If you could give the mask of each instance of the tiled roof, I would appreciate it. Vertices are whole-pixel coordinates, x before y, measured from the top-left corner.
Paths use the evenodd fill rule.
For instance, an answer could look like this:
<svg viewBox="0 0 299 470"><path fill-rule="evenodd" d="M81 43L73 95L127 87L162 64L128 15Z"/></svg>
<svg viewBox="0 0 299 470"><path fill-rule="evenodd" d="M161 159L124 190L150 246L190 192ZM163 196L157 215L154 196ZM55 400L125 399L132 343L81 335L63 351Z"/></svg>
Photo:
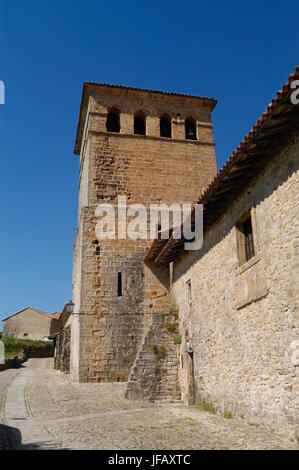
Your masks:
<svg viewBox="0 0 299 470"><path fill-rule="evenodd" d="M245 187L247 187L252 178L260 172L275 153L288 144L290 135L299 131L299 104L292 104L290 97L294 89L290 88L292 82L299 79L299 66L296 66L294 73L289 75L287 83L283 84L282 88L268 106L258 121L217 174L212 182L199 198L198 204L204 204L204 231L228 208L234 198L241 194ZM175 240L171 237L166 240L159 239L154 240L143 261L154 261L158 263L166 263L174 260L178 253L182 251L185 239Z"/></svg>
<svg viewBox="0 0 299 470"><path fill-rule="evenodd" d="M126 86L114 84L101 83L97 82L86 81L83 85L94 85L98 87L105 87L123 89L141 92L152 93L166 95L174 96L178 96L195 99L206 100L211 106L215 107L217 103L216 99L199 95L186 94L177 92L170 92L159 90L157 90L142 88Z"/></svg>
<svg viewBox="0 0 299 470"><path fill-rule="evenodd" d="M53 314L49 314L45 312L39 310L32 307L27 307L19 311L12 315L2 320L5 321L12 317L21 313L29 309L35 311L48 317L52 319L57 319L56 314L60 312L56 312Z"/></svg>
<svg viewBox="0 0 299 470"><path fill-rule="evenodd" d="M169 92L158 90L147 89L111 84L86 81L83 85L82 95L78 121L77 132L74 151L75 155L80 153L80 149L82 134L82 126L84 125L82 122L83 117L86 110L86 104L87 92L88 88L92 87L96 87L98 88L102 87L120 89L139 92L144 93L151 93L164 95L169 96L178 96L180 97L198 100L208 105L211 111L216 107L217 101L216 99L197 95L190 95L181 93L173 92Z"/></svg>
<svg viewBox="0 0 299 470"><path fill-rule="evenodd" d="M61 312L55 311L57 312L52 313L51 315L58 320L61 315Z"/></svg>

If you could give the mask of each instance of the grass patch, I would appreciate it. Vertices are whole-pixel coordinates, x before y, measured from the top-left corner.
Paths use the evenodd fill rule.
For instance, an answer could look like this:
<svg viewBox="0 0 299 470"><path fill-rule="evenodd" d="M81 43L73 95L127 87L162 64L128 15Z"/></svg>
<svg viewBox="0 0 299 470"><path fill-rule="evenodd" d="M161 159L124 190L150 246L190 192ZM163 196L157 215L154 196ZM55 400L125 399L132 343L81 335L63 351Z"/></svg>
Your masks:
<svg viewBox="0 0 299 470"><path fill-rule="evenodd" d="M230 411L224 411L223 416L224 418L228 419L232 419L233 417L232 412Z"/></svg>
<svg viewBox="0 0 299 470"><path fill-rule="evenodd" d="M166 350L164 345L162 345L159 349L157 345L153 344L151 346L151 350L153 354L154 354L160 359L164 358L166 355Z"/></svg>
<svg viewBox="0 0 299 470"><path fill-rule="evenodd" d="M166 330L170 332L171 333L173 333L177 331L177 324L175 323L171 323L167 322L165 325Z"/></svg>
<svg viewBox="0 0 299 470"><path fill-rule="evenodd" d="M162 311L159 312L162 317L173 316L176 320L179 316L179 310L177 306L173 304L168 308L166 310Z"/></svg>
<svg viewBox="0 0 299 470"><path fill-rule="evenodd" d="M202 399L197 403L196 408L197 409L201 411L209 412L211 414L215 414L216 412L212 404L204 399Z"/></svg>
<svg viewBox="0 0 299 470"><path fill-rule="evenodd" d="M10 358L15 356L22 352L24 346L26 345L31 346L29 345L48 344L50 343L45 341L39 340L22 339L18 339L11 337L6 337L6 336L1 338L1 340L4 344L5 348L5 358Z"/></svg>
<svg viewBox="0 0 299 470"><path fill-rule="evenodd" d="M173 340L174 344L178 345L181 344L182 340L182 338L180 334L176 334L173 336Z"/></svg>
<svg viewBox="0 0 299 470"><path fill-rule="evenodd" d="M8 351L5 348L5 359L8 359L13 357L21 353L22 352L22 348L14 348L16 349L12 349Z"/></svg>
<svg viewBox="0 0 299 470"><path fill-rule="evenodd" d="M160 348L159 350L158 348L157 354L160 359L164 358L166 355L166 350L164 345L163 344Z"/></svg>
<svg viewBox="0 0 299 470"><path fill-rule="evenodd" d="M119 382L125 382L125 377L121 376L117 376L116 381Z"/></svg>
<svg viewBox="0 0 299 470"><path fill-rule="evenodd" d="M169 314L174 316L174 317L178 318L179 314L179 310L177 306L173 304L173 306L172 304L169 310Z"/></svg>

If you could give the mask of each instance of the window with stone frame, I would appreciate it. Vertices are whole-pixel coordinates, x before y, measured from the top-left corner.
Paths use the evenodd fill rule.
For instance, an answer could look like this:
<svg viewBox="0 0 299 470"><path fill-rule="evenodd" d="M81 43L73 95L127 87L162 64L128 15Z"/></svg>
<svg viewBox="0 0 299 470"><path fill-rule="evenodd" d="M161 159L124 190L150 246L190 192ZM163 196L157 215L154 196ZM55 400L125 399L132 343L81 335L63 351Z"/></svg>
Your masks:
<svg viewBox="0 0 299 470"><path fill-rule="evenodd" d="M242 265L248 261L255 256L255 247L251 213L252 212L248 211L242 217L236 224L237 242L237 246L239 265Z"/></svg>

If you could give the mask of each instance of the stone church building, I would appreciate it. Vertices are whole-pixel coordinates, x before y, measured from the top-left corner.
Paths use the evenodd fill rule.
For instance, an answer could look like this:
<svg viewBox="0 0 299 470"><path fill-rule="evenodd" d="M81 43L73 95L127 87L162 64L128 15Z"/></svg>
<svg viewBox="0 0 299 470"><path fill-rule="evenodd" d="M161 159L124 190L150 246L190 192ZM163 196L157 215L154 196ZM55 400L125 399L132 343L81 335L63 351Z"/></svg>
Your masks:
<svg viewBox="0 0 299 470"><path fill-rule="evenodd" d="M126 397L131 398L167 399L182 398L190 405L202 401L209 403L221 414L225 411L294 435L298 394L298 304L298 187L299 107L291 101L292 81L299 79L299 66L221 170L217 174L211 115L217 101L209 98L88 82L84 83L75 149L80 158L78 229L74 247L73 296L74 309L63 330L70 338L70 374L79 381L127 381ZM173 233L166 239L159 236L154 240L120 238L99 240L96 231L98 204L118 204L118 196L126 196L127 204L203 204L203 246L197 251L184 251L184 239L175 239Z"/></svg>
<svg viewBox="0 0 299 470"><path fill-rule="evenodd" d="M199 192L210 183L216 172L216 162L211 119L211 113L216 104L215 99L92 83L84 83L75 149L80 158L80 165L78 230L74 250L73 293L74 311L71 328L71 373L80 381L127 380L152 313L165 308L169 301L167 272L162 280L155 274L166 269L158 267L151 270L142 261L149 245L149 240L130 240L126 239L98 240L95 231L97 221L96 208L101 203L118 204L118 195L126 196L128 204L174 203L192 203L196 201Z"/></svg>

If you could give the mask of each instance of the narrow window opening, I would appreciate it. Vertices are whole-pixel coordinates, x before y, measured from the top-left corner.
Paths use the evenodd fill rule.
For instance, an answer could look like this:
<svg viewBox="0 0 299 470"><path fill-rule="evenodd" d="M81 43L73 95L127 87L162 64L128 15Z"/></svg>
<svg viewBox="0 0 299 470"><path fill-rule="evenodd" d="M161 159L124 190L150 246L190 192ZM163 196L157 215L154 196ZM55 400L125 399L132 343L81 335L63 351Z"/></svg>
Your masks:
<svg viewBox="0 0 299 470"><path fill-rule="evenodd" d="M122 273L120 272L118 272L118 286L117 284L118 295L119 297L122 296Z"/></svg>
<svg viewBox="0 0 299 470"><path fill-rule="evenodd" d="M185 131L186 139L191 140L197 140L196 131L196 123L194 119L192 118L187 118L185 121Z"/></svg>
<svg viewBox="0 0 299 470"><path fill-rule="evenodd" d="M119 133L120 131L120 119L119 112L116 110L110 110L107 115L106 128L108 132L114 132Z"/></svg>
<svg viewBox="0 0 299 470"><path fill-rule="evenodd" d="M186 299L188 306L191 303L192 299L192 290L191 279L186 282Z"/></svg>
<svg viewBox="0 0 299 470"><path fill-rule="evenodd" d="M238 234L237 239L238 246L239 260L240 264L242 264L255 256L255 252L254 241L252 226L252 220L251 215L247 215L240 220L236 226L238 230Z"/></svg>
<svg viewBox="0 0 299 470"><path fill-rule="evenodd" d="M171 120L169 116L167 115L165 115L160 118L160 136L163 137L171 138L172 137L171 128Z"/></svg>
<svg viewBox="0 0 299 470"><path fill-rule="evenodd" d="M23 336L23 337L27 337L28 335L28 333L24 333Z"/></svg>
<svg viewBox="0 0 299 470"><path fill-rule="evenodd" d="M253 257L255 253L254 246L253 238L252 225L251 217L250 217L244 222L243 223L243 227L245 239L245 253L246 261L247 261Z"/></svg>
<svg viewBox="0 0 299 470"><path fill-rule="evenodd" d="M146 120L144 115L140 114L134 116L134 134L141 135L146 135Z"/></svg>
<svg viewBox="0 0 299 470"><path fill-rule="evenodd" d="M155 238L161 238L161 232L160 234L161 228L161 223L159 223L155 225Z"/></svg>

